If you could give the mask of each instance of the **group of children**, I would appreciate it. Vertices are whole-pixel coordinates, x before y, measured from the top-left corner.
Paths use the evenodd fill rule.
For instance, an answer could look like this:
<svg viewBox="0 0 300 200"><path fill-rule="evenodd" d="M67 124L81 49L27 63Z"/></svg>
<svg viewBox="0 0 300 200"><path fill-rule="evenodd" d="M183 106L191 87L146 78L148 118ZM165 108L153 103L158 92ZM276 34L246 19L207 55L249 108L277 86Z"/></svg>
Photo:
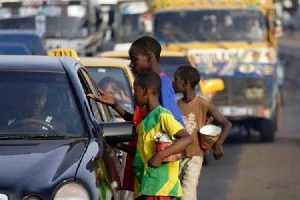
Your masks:
<svg viewBox="0 0 300 200"><path fill-rule="evenodd" d="M214 154L215 159L220 159L223 155L222 145L231 127L231 123L215 109L211 103L202 98L197 96L194 89L200 80L200 76L197 70L190 66L181 66L175 71L173 86L169 79L160 69L159 62L160 58L161 46L158 41L151 37L145 36L134 41L129 50L129 54L131 62L130 66L135 77L134 86L134 97L136 106L133 115L117 104L113 97L103 91L99 90L100 95L89 94L88 96L115 109L125 120L134 122L137 132L135 140L127 144L123 143L116 144L116 148L127 152L123 186L124 190L134 191L134 199L141 200L168 200L179 198L186 200L197 200L197 195L196 191L200 174L204 153L199 144L199 129L207 123L211 116L222 125L222 131L218 140L214 145ZM169 147L162 151L155 153L155 135L159 133L166 133L174 142ZM182 156L181 161L161 162L166 157L174 154L180 151ZM176 102L175 97L175 92L184 94L182 98Z"/></svg>

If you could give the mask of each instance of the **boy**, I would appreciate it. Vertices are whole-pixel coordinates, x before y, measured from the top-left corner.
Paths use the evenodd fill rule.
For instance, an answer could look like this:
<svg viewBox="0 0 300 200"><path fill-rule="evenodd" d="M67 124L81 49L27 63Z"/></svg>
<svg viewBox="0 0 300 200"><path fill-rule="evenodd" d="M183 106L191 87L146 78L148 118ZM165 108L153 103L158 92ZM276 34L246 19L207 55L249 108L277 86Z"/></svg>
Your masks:
<svg viewBox="0 0 300 200"><path fill-rule="evenodd" d="M218 161L223 155L222 145L231 128L231 123L222 115L217 111L213 105L204 99L196 96L195 87L200 82L200 76L197 70L190 66L180 66L175 72L174 77L173 86L176 93L182 92L183 96L177 103L182 113L187 131L191 134L193 141L182 153L182 159L180 163L180 174L179 174L184 194L182 198L184 200L197 200L197 195L196 191L200 174L203 158L203 151L200 147L199 142L199 131L202 126L206 125L207 121L211 117L222 126L222 131L218 140L214 145L214 156Z"/></svg>
<svg viewBox="0 0 300 200"><path fill-rule="evenodd" d="M175 94L170 81L168 77L163 73L161 71L159 64L161 50L161 46L157 40L151 37L145 36L140 38L133 42L129 50L129 54L131 62L130 66L133 73L136 77L140 74L144 72L151 71L159 74L162 84L162 85L159 97L160 104L165 108L171 111L177 121L184 125L182 118L181 113L175 101ZM116 102L112 97L99 89L100 95L96 96L89 94L88 96L98 101L106 104L110 106L114 109L127 121L133 121L136 127L140 123L144 116L147 110L137 106L135 108L134 114L129 113L119 105ZM126 158L126 163L124 176L124 180L123 184L122 189L127 190L133 191L134 187L134 176L132 168L132 163L133 157L128 154ZM136 137L135 141L128 143L135 148L137 139Z"/></svg>
<svg viewBox="0 0 300 200"><path fill-rule="evenodd" d="M135 152L134 159L132 166L136 176L136 180L134 186L135 197L140 200L169 200L182 195L182 192L178 176L179 168L179 161L174 161L162 163L162 159L170 155L174 154L183 150L186 146L192 142L192 138L184 128L174 117L171 112L160 105L158 97L161 90L161 78L154 72L144 72L137 77L134 82L134 95L135 101L138 106L145 106L148 112L142 121L137 127L138 134L138 138L136 150L130 150L126 144L118 144L118 147L129 150L128 152ZM155 154L155 135L160 133L166 134L175 141L175 142L167 148Z"/></svg>

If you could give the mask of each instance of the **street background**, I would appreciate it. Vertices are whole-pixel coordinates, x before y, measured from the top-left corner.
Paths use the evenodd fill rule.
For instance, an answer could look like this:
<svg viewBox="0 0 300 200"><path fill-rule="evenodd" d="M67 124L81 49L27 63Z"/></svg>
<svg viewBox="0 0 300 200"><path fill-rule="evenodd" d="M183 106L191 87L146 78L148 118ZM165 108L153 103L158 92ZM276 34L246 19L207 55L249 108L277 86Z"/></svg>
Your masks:
<svg viewBox="0 0 300 200"><path fill-rule="evenodd" d="M282 108L281 125L276 134L275 143L260 143L258 135L254 133L249 139L246 134L240 134L240 130L233 130L224 145L225 156L219 161L213 160L212 151L208 157L208 165L203 167L202 169L198 187L198 200L293 200L300 199L300 172L299 174L300 159L299 155L300 151L300 105L299 107L300 98L300 32L287 32L279 41L279 48L280 56L284 63L285 67L284 105Z"/></svg>

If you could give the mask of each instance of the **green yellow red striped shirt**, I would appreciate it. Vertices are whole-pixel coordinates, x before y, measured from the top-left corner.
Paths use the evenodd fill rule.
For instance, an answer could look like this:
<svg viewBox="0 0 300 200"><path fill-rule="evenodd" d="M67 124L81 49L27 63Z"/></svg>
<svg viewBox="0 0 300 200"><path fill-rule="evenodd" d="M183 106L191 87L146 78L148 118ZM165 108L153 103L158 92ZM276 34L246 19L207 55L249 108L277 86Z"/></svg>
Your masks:
<svg viewBox="0 0 300 200"><path fill-rule="evenodd" d="M182 189L178 177L179 165L179 161L170 162L162 163L160 167L156 168L148 167L147 163L150 158L155 155L155 142L154 138L155 134L162 133L168 134L171 139L175 140L174 136L176 133L184 128L173 116L170 111L160 106L158 106L149 113L138 126L138 139L136 152L133 163L133 166L136 177L135 186L134 193L135 191L135 198L141 195L158 196L171 196L175 197L182 196Z"/></svg>

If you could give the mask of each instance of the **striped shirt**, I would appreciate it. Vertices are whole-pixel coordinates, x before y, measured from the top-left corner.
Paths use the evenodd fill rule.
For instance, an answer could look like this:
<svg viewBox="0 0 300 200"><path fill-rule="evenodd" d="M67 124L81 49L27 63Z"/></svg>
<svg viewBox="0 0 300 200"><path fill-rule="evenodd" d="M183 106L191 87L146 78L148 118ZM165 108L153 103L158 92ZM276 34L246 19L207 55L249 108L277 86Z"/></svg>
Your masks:
<svg viewBox="0 0 300 200"><path fill-rule="evenodd" d="M173 116L170 111L160 106L158 106L149 113L138 126L138 139L136 152L133 163L133 166L136 177L135 186L135 198L141 195L154 196L171 196L175 197L182 196L182 191L180 183L178 177L179 165L179 161L170 162L162 163L160 167L156 168L148 168L147 161L155 155L155 142L154 138L155 134L160 133L167 133L172 140L175 140L174 136L176 133L184 128Z"/></svg>

